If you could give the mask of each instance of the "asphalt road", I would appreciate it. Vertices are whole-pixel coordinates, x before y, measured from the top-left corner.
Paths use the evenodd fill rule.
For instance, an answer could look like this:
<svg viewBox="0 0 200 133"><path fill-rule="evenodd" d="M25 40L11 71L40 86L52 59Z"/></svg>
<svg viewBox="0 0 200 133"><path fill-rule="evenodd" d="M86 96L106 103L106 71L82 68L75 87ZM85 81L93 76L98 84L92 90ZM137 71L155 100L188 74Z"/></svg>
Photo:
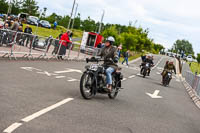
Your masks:
<svg viewBox="0 0 200 133"><path fill-rule="evenodd" d="M151 75L145 79L138 75L139 71L140 60L131 64L129 68L123 67L124 79L123 84L124 90L121 91L115 100L110 100L107 95L97 95L93 100L84 100L81 96L79 90L79 80L81 76L81 71L84 71L84 67L87 63L79 62L56 62L35 61L31 62L25 61L0 61L0 132L27 133L104 133L102 132L111 133L200 133L200 111L194 104L189 97L184 87L177 76L174 77L169 87L163 87L161 84L161 72L165 62L170 58L167 57L155 56L155 64L159 63L152 71ZM161 98L155 99L146 94L152 94L156 91Z"/></svg>

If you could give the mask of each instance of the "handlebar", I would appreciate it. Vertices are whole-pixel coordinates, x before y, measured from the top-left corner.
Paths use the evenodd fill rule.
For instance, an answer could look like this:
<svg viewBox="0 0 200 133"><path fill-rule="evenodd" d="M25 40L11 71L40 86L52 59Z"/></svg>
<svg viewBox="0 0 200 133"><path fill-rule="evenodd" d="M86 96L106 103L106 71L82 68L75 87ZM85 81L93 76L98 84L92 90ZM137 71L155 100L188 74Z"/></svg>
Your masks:
<svg viewBox="0 0 200 133"><path fill-rule="evenodd" d="M91 58L92 59L86 58L86 61L87 63L92 62L104 62L102 61L109 62L107 61L114 62L111 60L107 59L103 59Z"/></svg>

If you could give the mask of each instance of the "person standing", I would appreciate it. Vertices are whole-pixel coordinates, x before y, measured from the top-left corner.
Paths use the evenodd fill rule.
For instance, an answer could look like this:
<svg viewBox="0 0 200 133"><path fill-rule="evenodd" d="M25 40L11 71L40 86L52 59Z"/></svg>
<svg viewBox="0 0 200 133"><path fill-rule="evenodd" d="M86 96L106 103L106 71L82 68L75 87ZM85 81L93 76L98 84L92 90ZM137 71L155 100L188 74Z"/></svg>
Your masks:
<svg viewBox="0 0 200 133"><path fill-rule="evenodd" d="M55 21L54 24L54 31L56 29L57 25L57 21Z"/></svg>
<svg viewBox="0 0 200 133"><path fill-rule="evenodd" d="M23 27L21 26L20 25L17 31L18 32L17 35L16 41L18 45L22 45L22 41L23 31Z"/></svg>
<svg viewBox="0 0 200 133"><path fill-rule="evenodd" d="M130 64L128 64L129 52L131 51L127 50L124 54L124 61L122 63L123 65L125 61L127 66Z"/></svg>
<svg viewBox="0 0 200 133"><path fill-rule="evenodd" d="M11 30L18 31L20 25L17 18L14 20L14 22L11 27Z"/></svg>
<svg viewBox="0 0 200 133"><path fill-rule="evenodd" d="M68 44L72 43L72 40L71 42L69 37L71 33L72 32L68 31L67 32L63 34L59 43L61 44L61 47L59 52L58 59L59 59L63 60L62 56L66 54L66 50L68 46Z"/></svg>
<svg viewBox="0 0 200 133"><path fill-rule="evenodd" d="M32 28L28 25L27 25L24 31L25 34L23 38L23 46L26 39L26 45L25 46L27 47L30 40L32 44L32 34L31 36L32 32Z"/></svg>
<svg viewBox="0 0 200 133"><path fill-rule="evenodd" d="M120 44L118 48L118 52L117 50L119 59L120 61L122 47L122 44Z"/></svg>

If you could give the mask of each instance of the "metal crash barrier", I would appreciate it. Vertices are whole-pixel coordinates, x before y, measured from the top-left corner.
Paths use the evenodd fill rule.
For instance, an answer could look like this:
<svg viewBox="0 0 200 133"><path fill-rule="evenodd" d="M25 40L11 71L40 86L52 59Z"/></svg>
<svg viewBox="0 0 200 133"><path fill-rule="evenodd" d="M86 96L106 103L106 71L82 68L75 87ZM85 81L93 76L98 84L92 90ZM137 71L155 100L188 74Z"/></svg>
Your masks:
<svg viewBox="0 0 200 133"><path fill-rule="evenodd" d="M12 30L1 29L0 32L0 57L6 58L7 57L11 59L13 58L17 60L17 58L39 59L48 59L76 60L83 60L86 58L97 55L99 51L99 49L92 47L89 46L81 47L80 43L74 42L71 44L68 43L66 48L66 52L63 54L64 49L63 48L62 43L63 45L64 41L55 39L51 37L44 37L36 35L28 34L21 32L12 31Z"/></svg>
<svg viewBox="0 0 200 133"><path fill-rule="evenodd" d="M185 79L188 84L194 89L198 96L200 96L200 76L196 75L195 76L192 72L188 71L187 71L185 75Z"/></svg>

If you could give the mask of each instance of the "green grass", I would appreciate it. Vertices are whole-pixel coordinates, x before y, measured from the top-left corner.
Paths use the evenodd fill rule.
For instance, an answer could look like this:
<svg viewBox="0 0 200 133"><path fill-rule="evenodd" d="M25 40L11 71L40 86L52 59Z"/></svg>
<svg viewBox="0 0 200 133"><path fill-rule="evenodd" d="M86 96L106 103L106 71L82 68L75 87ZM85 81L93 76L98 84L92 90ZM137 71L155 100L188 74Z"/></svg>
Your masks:
<svg viewBox="0 0 200 133"><path fill-rule="evenodd" d="M128 60L131 61L135 59L136 59L141 56L141 53L134 53L134 54L130 56ZM121 63L124 59L122 56L120 59L120 61Z"/></svg>
<svg viewBox="0 0 200 133"><path fill-rule="evenodd" d="M36 28L37 30L37 35L45 37L49 37L50 35L54 37L52 38L54 38L58 37L60 33L68 31L67 30L67 29L61 26L58 26L56 30L52 29L45 28L41 27L38 27L38 30L36 26L30 25L31 29L32 27L33 33L34 35L36 32ZM77 38L77 37L82 38L82 36L83 32L79 30L73 30L74 36L72 37ZM26 24L23 24L23 29L27 28L26 27Z"/></svg>
<svg viewBox="0 0 200 133"><path fill-rule="evenodd" d="M196 73L200 73L200 65L196 62L192 62L190 68L193 73L198 72ZM190 64L189 61L188 64Z"/></svg>

